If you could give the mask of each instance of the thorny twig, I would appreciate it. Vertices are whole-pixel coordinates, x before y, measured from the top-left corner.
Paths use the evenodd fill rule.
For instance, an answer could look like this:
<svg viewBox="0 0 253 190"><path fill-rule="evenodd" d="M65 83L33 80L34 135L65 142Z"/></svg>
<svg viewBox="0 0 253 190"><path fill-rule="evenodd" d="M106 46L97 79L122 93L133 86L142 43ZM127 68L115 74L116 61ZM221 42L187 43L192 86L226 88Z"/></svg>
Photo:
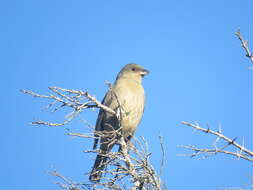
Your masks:
<svg viewBox="0 0 253 190"><path fill-rule="evenodd" d="M48 173L51 175L56 177L62 181L62 182L57 181L57 182L54 183L60 186L59 187L63 188L61 189L72 190L81 190L80 184L78 184L74 181L71 179L69 179L64 176L57 171L55 170L51 172Z"/></svg>
<svg viewBox="0 0 253 190"><path fill-rule="evenodd" d="M160 178L155 171L149 160L151 153L149 153L147 143L143 137L140 142L137 138L133 138L134 142L128 145L122 137L116 142L122 147L120 152L109 152L103 155L109 158L106 163L107 169L103 171L104 174L100 182L96 183L77 183L70 179L65 177L58 172L51 172L52 175L64 182L56 182L60 187L67 190L101 189L112 189L119 190L123 189L142 190L147 190L152 189L158 190L162 189L162 185ZM67 124L86 109L90 109L99 108L117 116L120 121L121 117L121 112L115 111L104 105L94 97L90 95L87 91L80 91L72 90L56 87L49 87L49 90L54 94L47 95L43 95L27 90L22 90L22 92L38 98L48 99L52 101L46 108L52 108L54 112L64 108L70 108L73 110L67 116L65 121L61 123L53 123L40 120L31 123L34 125L57 126L62 126ZM71 136L88 139L93 138L91 139L102 137L118 137L121 129L105 132L96 132L95 136L92 135L94 132L92 127L88 126L92 131L89 133L83 134L72 132L66 133ZM98 153L103 154L98 150L85 150L84 153ZM161 141L161 145L163 150L163 142ZM115 142L109 142L114 144Z"/></svg>
<svg viewBox="0 0 253 190"><path fill-rule="evenodd" d="M191 123L187 122L182 122L182 124L191 127L196 130L216 136L215 143L212 144L213 148L199 148L191 145L187 146L182 146L182 147L190 150L194 152L193 153L183 156L188 156L193 157L201 155L205 155L204 159L206 156L210 155L214 155L218 153L222 153L234 156L238 158L238 159L241 158L251 162L253 162L253 152L249 149L245 147L244 143L243 141L242 145L236 142L236 138L232 139L226 136L222 133L220 128L218 132L210 129L211 128L203 128L196 124ZM220 146L216 145L220 139L224 141L226 145ZM236 149L235 151L225 150L230 146L234 147Z"/></svg>
<svg viewBox="0 0 253 190"><path fill-rule="evenodd" d="M161 136L159 136L160 145L162 154L161 158L162 157L160 169L159 175L162 176L162 174L165 162L165 150L163 141L163 137Z"/></svg>
<svg viewBox="0 0 253 190"><path fill-rule="evenodd" d="M242 46L246 53L246 57L248 57L253 64L253 55L250 50L248 46L248 44L249 44L247 40L244 39L240 32L240 30L239 28L235 34L241 42L241 46ZM253 69L251 66L250 69Z"/></svg>
<svg viewBox="0 0 253 190"><path fill-rule="evenodd" d="M51 172L51 175L55 176L61 179L62 182L56 182L60 187L69 190L76 189L74 190L95 189L112 189L119 190L123 189L140 190L158 190L163 189L161 185L161 181L149 161L150 154L147 150L145 139L141 137L141 141L136 138L133 138L133 142L131 146L128 146L125 142L123 138L120 138L122 148L122 152L114 152L112 151L105 154L101 154L100 150L85 150L84 153L94 153L96 154L100 152L100 154L109 158L107 162L106 161L107 169L103 172L104 174L100 182L96 183L77 183L55 171ZM83 138L88 138L84 135L80 134L76 136ZM86 174L89 175L89 173Z"/></svg>
<svg viewBox="0 0 253 190"><path fill-rule="evenodd" d="M80 113L85 109L89 109L100 108L112 114L116 114L115 111L104 105L94 97L89 94L88 91L79 91L66 89L58 87L49 87L49 90L54 93L53 94L47 95L42 95L29 90L22 90L23 93L29 94L37 98L42 98L52 100L52 104L51 102L46 108L51 108L52 106L56 106L55 107L52 111L54 112L66 107L69 107L73 109L66 117L66 118L63 122L59 123L53 123L40 120L39 120L32 122L32 125L36 125L55 126L62 126L67 124L72 120Z"/></svg>

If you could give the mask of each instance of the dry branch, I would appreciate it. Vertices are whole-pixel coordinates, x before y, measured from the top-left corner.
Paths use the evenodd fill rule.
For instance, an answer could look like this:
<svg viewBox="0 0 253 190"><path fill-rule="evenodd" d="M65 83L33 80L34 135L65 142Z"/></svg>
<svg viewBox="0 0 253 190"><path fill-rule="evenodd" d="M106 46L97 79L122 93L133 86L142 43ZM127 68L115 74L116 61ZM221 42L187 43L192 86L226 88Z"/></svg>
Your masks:
<svg viewBox="0 0 253 190"><path fill-rule="evenodd" d="M115 130L107 133L103 132L96 132L96 136L94 136L94 129L88 125L88 127L91 131L89 133L83 134L73 132L69 132L68 135L86 139L110 136L110 137L115 136L114 140L121 146L121 152L109 152L103 155L99 150L85 150L84 152L89 154L98 153L109 158L106 163L107 167L103 172L103 176L100 182L94 183L89 182L85 183L77 183L55 171L50 174L56 177L61 181L56 183L63 189L72 190L97 189L115 189L119 190L123 189L140 190L150 190L148 189L156 190L165 189L158 175L150 163L149 158L151 154L148 150L148 145L144 138L139 139L133 138L134 143L126 143L123 137L116 139L121 131L121 129ZM121 116L113 110L104 105L93 96L92 96L86 91L80 91L65 89L57 87L49 87L49 89L52 94L48 95L42 95L29 90L22 90L23 93L29 94L37 98L47 99L52 101L47 107L48 109L52 109L53 112L66 108L71 108L70 113L65 116L66 119L60 123L54 123L40 120L32 122L33 125L56 126L62 126L71 122L74 118L85 110L99 108L117 116L120 121ZM160 140L163 156L164 154L164 149L161 137ZM164 161L162 161L161 167L163 167ZM91 175L88 172L87 175Z"/></svg>
<svg viewBox="0 0 253 190"><path fill-rule="evenodd" d="M248 46L249 45L248 41L244 39L240 32L240 30L239 28L235 34L237 36L241 43L242 48L244 49L246 53L246 57L248 57L253 64L253 55L250 50Z"/></svg>
<svg viewBox="0 0 253 190"><path fill-rule="evenodd" d="M248 161L253 162L253 152L249 149L245 147L244 142L240 144L236 142L237 138L232 139L224 135L220 129L217 131L212 130L209 128L204 128L200 126L197 123L195 124L187 122L182 122L183 125L188 126L194 129L195 130L199 131L215 136L216 138L213 143L211 148L201 148L194 146L190 145L186 146L182 146L182 147L192 151L192 152L194 152L187 155L183 155L186 156L195 157L200 155L204 155L204 158L209 157L207 156L215 155L219 153L228 154L226 155L231 155L237 158L241 158ZM220 139L223 143L223 145L220 145L219 143ZM234 148L234 150L228 150L228 148Z"/></svg>
<svg viewBox="0 0 253 190"><path fill-rule="evenodd" d="M66 89L58 87L49 87L49 90L54 94L46 95L42 95L29 90L20 90L24 93L32 95L34 97L39 98L48 99L52 101L46 108L50 108L54 107L51 112L55 112L59 110L67 107L72 108L72 110L69 114L65 116L66 118L63 122L59 123L53 123L41 120L34 121L33 120L32 125L36 125L55 126L62 126L67 124L85 109L89 109L100 108L112 114L116 114L115 111L104 105L94 97L89 94L88 91L79 91Z"/></svg>

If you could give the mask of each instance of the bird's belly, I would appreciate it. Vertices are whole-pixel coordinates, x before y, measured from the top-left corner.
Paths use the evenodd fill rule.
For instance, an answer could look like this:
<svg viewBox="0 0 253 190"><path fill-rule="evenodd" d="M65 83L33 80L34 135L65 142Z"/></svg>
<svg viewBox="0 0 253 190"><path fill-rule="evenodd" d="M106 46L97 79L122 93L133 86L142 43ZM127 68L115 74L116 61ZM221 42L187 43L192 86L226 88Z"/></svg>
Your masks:
<svg viewBox="0 0 253 190"><path fill-rule="evenodd" d="M124 104L123 107L123 111L121 125L123 129L123 133L125 137L130 136L128 135L133 135L138 125L141 120L143 112L144 106L144 101L143 97L139 96L135 96L131 98L132 101L127 102L124 107Z"/></svg>

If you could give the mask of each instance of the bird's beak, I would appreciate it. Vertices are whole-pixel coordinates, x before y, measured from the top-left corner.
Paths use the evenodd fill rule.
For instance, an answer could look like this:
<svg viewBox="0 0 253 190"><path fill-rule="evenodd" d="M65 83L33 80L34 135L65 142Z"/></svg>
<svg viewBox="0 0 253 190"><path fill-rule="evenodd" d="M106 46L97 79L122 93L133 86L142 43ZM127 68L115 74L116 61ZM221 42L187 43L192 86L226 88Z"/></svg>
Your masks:
<svg viewBox="0 0 253 190"><path fill-rule="evenodd" d="M150 73L149 70L143 69L141 72L141 76L144 76Z"/></svg>

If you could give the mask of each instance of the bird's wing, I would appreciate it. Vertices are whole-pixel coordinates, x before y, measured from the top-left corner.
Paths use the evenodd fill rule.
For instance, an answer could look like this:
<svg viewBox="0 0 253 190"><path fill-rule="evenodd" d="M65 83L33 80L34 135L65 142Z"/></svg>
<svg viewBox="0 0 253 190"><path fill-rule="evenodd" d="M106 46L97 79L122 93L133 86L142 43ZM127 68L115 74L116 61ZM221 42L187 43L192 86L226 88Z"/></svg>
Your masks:
<svg viewBox="0 0 253 190"><path fill-rule="evenodd" d="M105 110L101 109L100 109L96 123L95 130L94 138L95 137L93 148L94 149L96 149L98 143L99 137L98 132L105 130L103 128L103 124L106 112ZM106 94L103 100L102 99L102 104L106 106L111 107L112 102L113 98L113 94L111 90L109 90Z"/></svg>

